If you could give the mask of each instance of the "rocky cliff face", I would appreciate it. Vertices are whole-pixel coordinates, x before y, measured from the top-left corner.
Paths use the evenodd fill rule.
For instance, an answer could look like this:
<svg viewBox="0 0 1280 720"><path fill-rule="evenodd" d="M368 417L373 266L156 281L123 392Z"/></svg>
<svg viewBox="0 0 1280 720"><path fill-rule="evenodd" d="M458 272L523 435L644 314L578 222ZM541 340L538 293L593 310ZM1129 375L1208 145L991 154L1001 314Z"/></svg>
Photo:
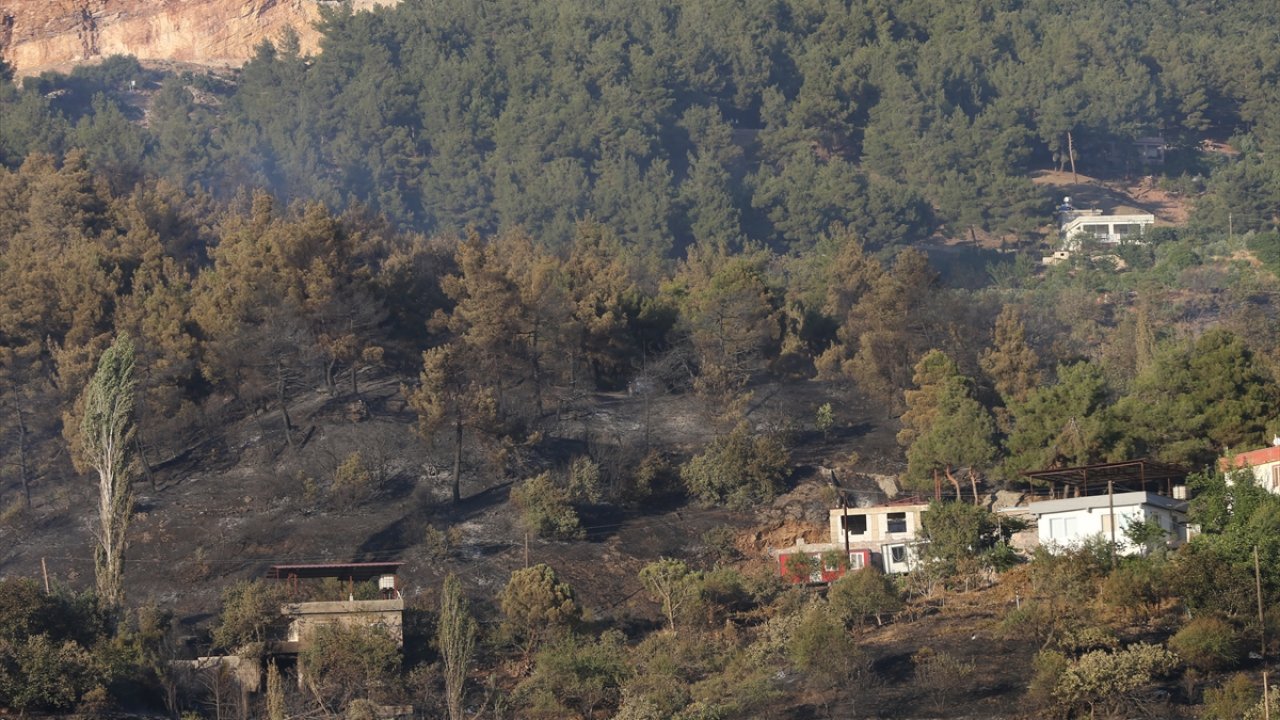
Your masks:
<svg viewBox="0 0 1280 720"><path fill-rule="evenodd" d="M61 69L115 54L131 54L144 61L170 61L208 65L239 65L249 58L262 39L276 40L290 27L298 33L303 51L315 50L319 37L313 26L323 2L316 0L0 0L0 55L15 68L19 77L51 69ZM353 4L358 11L379 4L392 4L398 0L357 0Z"/></svg>

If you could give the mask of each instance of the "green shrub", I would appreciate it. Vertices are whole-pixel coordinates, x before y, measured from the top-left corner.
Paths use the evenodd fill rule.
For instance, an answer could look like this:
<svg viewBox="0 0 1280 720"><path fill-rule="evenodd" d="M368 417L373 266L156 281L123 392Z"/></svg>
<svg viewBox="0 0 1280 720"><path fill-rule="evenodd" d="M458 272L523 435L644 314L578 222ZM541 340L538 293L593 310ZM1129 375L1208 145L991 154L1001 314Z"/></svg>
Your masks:
<svg viewBox="0 0 1280 720"><path fill-rule="evenodd" d="M820 560L818 556L803 552L796 552L788 555L786 559L786 576L788 580L797 583L805 583L810 582L813 576L820 568Z"/></svg>
<svg viewBox="0 0 1280 720"><path fill-rule="evenodd" d="M746 424L742 422L731 432L714 440L701 454L694 457L681 467L680 475L690 493L706 503L723 503L733 507L744 508L774 499L781 490L789 469L790 456L785 446L774 437L753 435Z"/></svg>
<svg viewBox="0 0 1280 720"><path fill-rule="evenodd" d="M1117 715L1137 702L1155 680L1172 672L1178 665L1178 659L1173 653L1160 646L1139 643L1117 651L1094 651L1086 653L1063 669L1052 695L1067 708L1088 708L1091 716L1100 712L1104 716Z"/></svg>
<svg viewBox="0 0 1280 720"><path fill-rule="evenodd" d="M1198 616L1178 631L1169 641L1169 646L1189 664L1197 669L1209 671L1223 670L1234 666L1239 659L1241 652L1241 640L1236 628L1224 620L1211 616Z"/></svg>
<svg viewBox="0 0 1280 720"><path fill-rule="evenodd" d="M424 532L422 547L424 555L429 559L438 561L446 559L460 546L462 533L459 527L453 526L444 531L429 525Z"/></svg>
<svg viewBox="0 0 1280 720"><path fill-rule="evenodd" d="M511 500L520 509L523 522L528 529L541 537L560 539L577 539L584 536L579 517L570 500L568 492L556 484L550 473L543 473L526 481L511 491Z"/></svg>
<svg viewBox="0 0 1280 720"><path fill-rule="evenodd" d="M815 415L815 428L826 438L834 425L835 420L832 406L829 402L823 404L817 408Z"/></svg>
<svg viewBox="0 0 1280 720"><path fill-rule="evenodd" d="M1167 583L1164 578L1163 562L1139 557L1129 561L1112 571L1102 583L1099 599L1105 604L1125 613L1131 622L1149 621L1167 596Z"/></svg>
<svg viewBox="0 0 1280 720"><path fill-rule="evenodd" d="M710 611L714 611L718 615L747 609L751 604L751 596L745 585L743 576L737 569L730 567L719 567L704 574L701 579L700 595Z"/></svg>
<svg viewBox="0 0 1280 720"><path fill-rule="evenodd" d="M1042 710L1047 710L1057 705L1058 701L1054 694L1062 675L1070 664L1068 657L1061 652L1054 650L1040 650L1033 660L1033 675L1027 690L1027 699L1035 707Z"/></svg>
<svg viewBox="0 0 1280 720"><path fill-rule="evenodd" d="M708 554L717 562L732 562L741 559L741 553L736 546L737 532L733 527L726 525L721 525L704 532L701 537L702 543L706 546Z"/></svg>
<svg viewBox="0 0 1280 720"><path fill-rule="evenodd" d="M281 585L255 580L239 582L224 589L222 596L222 610L219 624L213 629L212 638L218 648L234 652L249 644L259 644L264 641L267 627L279 617L283 594Z"/></svg>
<svg viewBox="0 0 1280 720"><path fill-rule="evenodd" d="M884 617L902 609L903 601L899 590L888 577L873 567L868 567L845 575L833 583L828 592L829 603L838 618L847 626L862 625L867 617L874 617L878 626L882 624Z"/></svg>
<svg viewBox="0 0 1280 720"><path fill-rule="evenodd" d="M600 466L589 457L582 456L574 459L569 468L569 492L572 497L580 501L592 503L602 502L606 496L606 489Z"/></svg>
<svg viewBox="0 0 1280 720"><path fill-rule="evenodd" d="M498 601L504 617L501 630L505 636L520 646L526 653L531 651L546 638L567 630L581 618L581 609L577 603L572 587L561 581L553 569L544 563L518 570L512 573L508 583L499 594Z"/></svg>
<svg viewBox="0 0 1280 720"><path fill-rule="evenodd" d="M373 488L373 476L367 469L359 451L355 451L348 455L336 469L334 473L332 488L334 496L351 500L358 500L367 497Z"/></svg>
<svg viewBox="0 0 1280 720"><path fill-rule="evenodd" d="M304 668L312 691L333 710L341 711L356 697L363 696L377 699L389 693L400 669L401 657L396 641L386 630L373 626L344 626L331 624L318 627L299 655L299 663Z"/></svg>
<svg viewBox="0 0 1280 720"><path fill-rule="evenodd" d="M1205 690L1204 695L1203 710L1201 716L1202 720L1238 720L1245 717L1248 712L1260 704L1260 695L1257 683L1244 674L1235 674L1219 688L1210 688Z"/></svg>
<svg viewBox="0 0 1280 720"><path fill-rule="evenodd" d="M814 692L828 692L844 686L856 675L860 665L859 658L860 653L844 626L833 614L825 603L815 602L803 611L799 621L793 629L786 649L788 658L795 667L804 674L806 683Z"/></svg>
<svg viewBox="0 0 1280 720"><path fill-rule="evenodd" d="M100 677L92 656L83 647L72 641L56 641L44 634L34 634L19 642L0 640L0 705L22 710L67 710L76 706L84 694L99 684Z"/></svg>
<svg viewBox="0 0 1280 720"><path fill-rule="evenodd" d="M641 503L670 493L677 489L672 466L662 454L656 450L650 450L630 474L628 486L624 490L625 498L632 503Z"/></svg>
<svg viewBox="0 0 1280 720"><path fill-rule="evenodd" d="M1056 644L1059 649L1073 656L1077 656L1087 652L1102 650L1113 651L1119 647L1119 639L1109 629L1095 625L1085 625L1065 629L1058 637Z"/></svg>
<svg viewBox="0 0 1280 720"><path fill-rule="evenodd" d="M568 634L537 653L533 674L516 688L516 697L522 707L521 717L535 719L558 720L569 717L594 718L600 710L617 707L621 699L621 689L628 675L624 637L620 631L609 631L593 642Z"/></svg>

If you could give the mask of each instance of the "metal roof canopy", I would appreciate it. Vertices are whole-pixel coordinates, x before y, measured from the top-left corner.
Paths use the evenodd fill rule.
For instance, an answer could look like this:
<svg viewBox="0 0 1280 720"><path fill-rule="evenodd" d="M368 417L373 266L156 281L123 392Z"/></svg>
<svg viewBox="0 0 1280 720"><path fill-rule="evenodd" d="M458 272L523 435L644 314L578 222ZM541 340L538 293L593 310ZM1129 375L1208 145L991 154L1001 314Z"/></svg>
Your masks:
<svg viewBox="0 0 1280 720"><path fill-rule="evenodd" d="M1099 493L1105 492L1110 482L1116 490L1145 491L1154 485L1158 491L1163 486L1165 495L1172 495L1172 486L1184 483L1189 471L1181 466L1147 459L1138 459L1129 461L1022 472L1023 476L1031 480L1049 483L1052 489L1059 484L1077 489L1077 495L1089 495L1091 489Z"/></svg>
<svg viewBox="0 0 1280 720"><path fill-rule="evenodd" d="M337 578L353 581L366 581L385 575L394 575L403 562L391 562L296 564L272 565L268 571L268 578L283 580L296 579Z"/></svg>

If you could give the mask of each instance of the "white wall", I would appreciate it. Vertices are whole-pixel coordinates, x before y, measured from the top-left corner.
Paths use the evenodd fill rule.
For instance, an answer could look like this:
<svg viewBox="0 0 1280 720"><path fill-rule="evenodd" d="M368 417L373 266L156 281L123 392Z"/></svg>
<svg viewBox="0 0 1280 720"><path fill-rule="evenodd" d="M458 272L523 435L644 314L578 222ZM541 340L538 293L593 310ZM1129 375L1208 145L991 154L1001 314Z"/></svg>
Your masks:
<svg viewBox="0 0 1280 720"><path fill-rule="evenodd" d="M1038 519L1038 538L1041 545L1052 548L1077 547L1087 539L1099 537L1105 541L1111 541L1110 508L1098 508L1062 511L1043 515ZM1115 507L1115 538L1120 554L1137 554L1142 549L1128 542L1123 531L1130 523L1151 520L1158 522L1168 533L1170 543L1176 547L1186 540L1186 529L1180 523L1186 521L1180 515L1166 509L1147 506L1130 505Z"/></svg>

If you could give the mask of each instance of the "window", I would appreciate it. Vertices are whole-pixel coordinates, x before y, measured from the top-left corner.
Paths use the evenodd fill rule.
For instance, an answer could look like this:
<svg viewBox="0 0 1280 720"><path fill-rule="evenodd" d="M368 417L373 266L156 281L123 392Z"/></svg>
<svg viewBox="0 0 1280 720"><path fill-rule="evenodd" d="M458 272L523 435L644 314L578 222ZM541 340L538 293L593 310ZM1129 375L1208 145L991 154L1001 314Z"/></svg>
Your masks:
<svg viewBox="0 0 1280 720"><path fill-rule="evenodd" d="M848 566L850 570L861 570L864 566L864 558L862 553L855 552L853 553L849 553L849 559Z"/></svg>
<svg viewBox="0 0 1280 720"><path fill-rule="evenodd" d="M845 532L852 535L862 535L866 533L867 529L867 517L863 514L851 515L843 516L841 522Z"/></svg>
<svg viewBox="0 0 1280 720"><path fill-rule="evenodd" d="M1280 464L1276 464L1271 467L1270 480L1270 485L1269 489L1273 492L1280 491Z"/></svg>
<svg viewBox="0 0 1280 720"><path fill-rule="evenodd" d="M892 533L903 533L907 532L907 525L906 512L892 512L887 514L887 532Z"/></svg>
<svg viewBox="0 0 1280 720"><path fill-rule="evenodd" d="M890 559L892 563L897 564L906 563L906 545L895 545L889 547L890 553Z"/></svg>
<svg viewBox="0 0 1280 720"><path fill-rule="evenodd" d="M1074 538L1076 530L1076 519L1072 517L1065 517L1061 518L1049 518L1049 535L1050 539L1063 540L1069 540Z"/></svg>
<svg viewBox="0 0 1280 720"><path fill-rule="evenodd" d="M1115 533L1118 538L1122 531L1122 525L1117 523L1117 516L1106 513L1100 514L1100 522L1101 532L1107 535L1107 539L1110 539L1111 534ZM1123 515L1118 518L1123 522Z"/></svg>

